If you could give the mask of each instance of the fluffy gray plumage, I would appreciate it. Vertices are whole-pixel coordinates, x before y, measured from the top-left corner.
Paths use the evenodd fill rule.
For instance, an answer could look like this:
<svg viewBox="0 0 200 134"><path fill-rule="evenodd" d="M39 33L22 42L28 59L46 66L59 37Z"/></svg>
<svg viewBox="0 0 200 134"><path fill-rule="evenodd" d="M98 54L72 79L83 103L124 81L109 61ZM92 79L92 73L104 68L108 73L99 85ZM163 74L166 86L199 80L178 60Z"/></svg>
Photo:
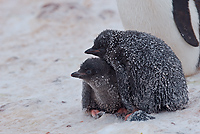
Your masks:
<svg viewBox="0 0 200 134"><path fill-rule="evenodd" d="M103 111L109 113L113 113L117 111L118 109L122 107L121 99L118 90L117 85L118 87L115 72L111 66L110 66L104 61L98 58L92 58L85 61L84 61L80 68L77 72L72 73L71 76L74 77L79 78L83 80L82 101L82 105L83 109L91 110L94 109L101 111Z"/></svg>
<svg viewBox="0 0 200 134"><path fill-rule="evenodd" d="M157 112L165 109L169 111L174 111L178 109L182 109L188 101L188 94L186 81L183 73L181 63L180 61L168 45L167 45L161 40L149 34L135 31L125 31L105 30L95 39L93 47L84 53L93 54L100 57L113 67L116 72L116 76L118 84L119 91L122 101L124 105L128 110L132 110L136 105L136 108L140 109L148 113Z"/></svg>

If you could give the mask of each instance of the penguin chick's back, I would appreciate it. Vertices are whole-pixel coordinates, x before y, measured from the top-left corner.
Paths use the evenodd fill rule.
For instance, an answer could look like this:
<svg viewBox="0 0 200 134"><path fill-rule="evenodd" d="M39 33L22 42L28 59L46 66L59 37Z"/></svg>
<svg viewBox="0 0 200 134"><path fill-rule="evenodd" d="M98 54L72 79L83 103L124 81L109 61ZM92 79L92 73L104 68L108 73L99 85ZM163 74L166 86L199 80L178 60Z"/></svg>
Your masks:
<svg viewBox="0 0 200 134"><path fill-rule="evenodd" d="M122 98L124 105L129 108L134 105L139 109L143 110L149 113L158 112L165 108L168 110L172 111L183 108L188 101L188 94L186 82L182 69L181 63L170 47L166 45L163 41L149 34L135 31L126 31L104 30L95 40L92 49L105 50L101 53L95 54L105 60L113 67L116 72L118 82L118 86L120 94Z"/></svg>

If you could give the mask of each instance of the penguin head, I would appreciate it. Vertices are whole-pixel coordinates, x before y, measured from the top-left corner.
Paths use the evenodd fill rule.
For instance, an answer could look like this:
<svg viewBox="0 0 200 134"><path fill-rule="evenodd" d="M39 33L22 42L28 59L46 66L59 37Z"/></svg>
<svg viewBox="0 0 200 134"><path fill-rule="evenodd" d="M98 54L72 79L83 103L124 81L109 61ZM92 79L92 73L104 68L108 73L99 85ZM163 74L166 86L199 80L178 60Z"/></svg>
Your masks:
<svg viewBox="0 0 200 134"><path fill-rule="evenodd" d="M115 30L106 30L102 32L98 35L98 36L94 41L94 45L92 46L93 47L85 51L86 54L92 54L101 58L103 58L109 45L113 43L111 42L115 41L113 40L117 38L114 37L118 35L117 33L119 33Z"/></svg>
<svg viewBox="0 0 200 134"><path fill-rule="evenodd" d="M112 70L110 66L104 61L102 59L96 58L90 58L88 59L82 63L79 70L71 74L71 76L77 78L85 80L89 80L92 79L108 74Z"/></svg>

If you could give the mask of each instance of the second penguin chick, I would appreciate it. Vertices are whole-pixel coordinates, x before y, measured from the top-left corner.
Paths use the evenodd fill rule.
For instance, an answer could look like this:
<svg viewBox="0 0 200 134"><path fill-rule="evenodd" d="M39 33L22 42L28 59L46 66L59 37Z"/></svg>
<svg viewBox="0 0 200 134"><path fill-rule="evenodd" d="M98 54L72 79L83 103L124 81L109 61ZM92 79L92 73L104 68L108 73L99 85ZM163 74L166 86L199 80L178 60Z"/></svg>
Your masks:
<svg viewBox="0 0 200 134"><path fill-rule="evenodd" d="M116 79L115 72L111 66L110 66L104 61L98 58L90 58L85 61L80 67L80 69L76 72L72 73L71 76L74 77L79 78L83 80L82 101L82 108L87 110L93 110L93 109L101 111L108 113L114 113L122 107L121 99L118 90L117 80Z"/></svg>

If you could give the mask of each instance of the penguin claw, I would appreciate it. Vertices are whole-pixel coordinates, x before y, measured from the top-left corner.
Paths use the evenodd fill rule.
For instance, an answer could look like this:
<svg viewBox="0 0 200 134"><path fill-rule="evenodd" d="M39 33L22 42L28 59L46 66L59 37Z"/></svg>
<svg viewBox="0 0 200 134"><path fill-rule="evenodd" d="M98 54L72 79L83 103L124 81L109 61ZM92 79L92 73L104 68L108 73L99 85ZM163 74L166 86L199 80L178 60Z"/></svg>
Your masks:
<svg viewBox="0 0 200 134"><path fill-rule="evenodd" d="M145 121L155 119L155 117L151 116L145 112L141 110L137 111L133 113L129 114L125 117L125 121Z"/></svg>
<svg viewBox="0 0 200 134"><path fill-rule="evenodd" d="M105 113L105 112L97 110L91 110L90 113L93 118L97 119L104 115Z"/></svg>

